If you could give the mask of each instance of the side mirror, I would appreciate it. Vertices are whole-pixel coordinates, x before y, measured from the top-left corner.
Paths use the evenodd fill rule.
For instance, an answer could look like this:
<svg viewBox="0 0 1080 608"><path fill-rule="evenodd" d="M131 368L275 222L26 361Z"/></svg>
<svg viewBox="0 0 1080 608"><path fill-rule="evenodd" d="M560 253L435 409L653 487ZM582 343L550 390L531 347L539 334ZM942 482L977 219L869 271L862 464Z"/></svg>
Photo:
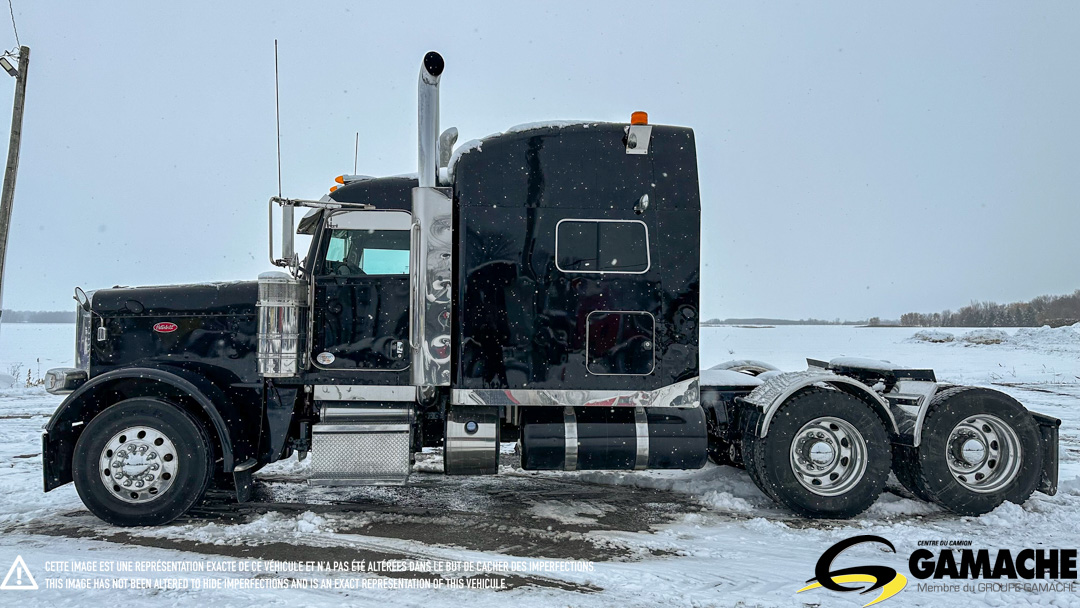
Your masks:
<svg viewBox="0 0 1080 608"><path fill-rule="evenodd" d="M87 312L91 311L90 310L90 303L89 298L84 290L80 287L75 287L75 293L74 298L82 309Z"/></svg>

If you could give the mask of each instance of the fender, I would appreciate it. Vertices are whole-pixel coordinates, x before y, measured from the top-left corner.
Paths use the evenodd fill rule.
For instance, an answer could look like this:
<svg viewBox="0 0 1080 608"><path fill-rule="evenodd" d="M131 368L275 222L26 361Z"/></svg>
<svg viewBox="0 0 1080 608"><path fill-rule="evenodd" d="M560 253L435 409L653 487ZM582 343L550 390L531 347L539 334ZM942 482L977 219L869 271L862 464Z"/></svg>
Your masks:
<svg viewBox="0 0 1080 608"><path fill-rule="evenodd" d="M761 410L762 415L758 433L763 439L767 434L772 419L779 407L791 396L803 389L819 383L823 383L866 401L885 422L893 435L899 434L899 428L887 401L869 386L853 378L821 369L812 369L804 371L784 373L771 377L740 400Z"/></svg>
<svg viewBox="0 0 1080 608"><path fill-rule="evenodd" d="M114 370L92 378L67 397L57 409L46 426L42 437L44 486L46 492L71 481L71 460L75 445L86 423L114 402L115 398L103 403L98 397L107 395L113 397L112 391L121 391L120 399L149 394L161 395L162 390L181 397L185 403L179 404L193 409L192 413L211 421L213 433L216 437L224 472L232 472L237 458L244 459L254 454L255 449L246 447L249 442L257 445L260 429L254 429L254 440L244 436L235 408L224 392L206 377L183 369L140 368ZM222 414L223 408L234 424L230 425ZM244 454L233 454L236 447L240 447ZM148 388L156 392L147 394Z"/></svg>

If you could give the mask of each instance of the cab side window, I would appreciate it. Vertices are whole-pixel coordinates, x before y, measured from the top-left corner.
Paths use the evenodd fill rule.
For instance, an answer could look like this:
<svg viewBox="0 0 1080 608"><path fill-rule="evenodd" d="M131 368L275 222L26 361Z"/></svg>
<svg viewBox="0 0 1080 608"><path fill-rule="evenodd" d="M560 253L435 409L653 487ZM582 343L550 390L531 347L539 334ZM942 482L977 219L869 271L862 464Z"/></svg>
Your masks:
<svg viewBox="0 0 1080 608"><path fill-rule="evenodd" d="M409 230L334 229L331 234L325 257L324 274L344 276L407 276L409 272Z"/></svg>

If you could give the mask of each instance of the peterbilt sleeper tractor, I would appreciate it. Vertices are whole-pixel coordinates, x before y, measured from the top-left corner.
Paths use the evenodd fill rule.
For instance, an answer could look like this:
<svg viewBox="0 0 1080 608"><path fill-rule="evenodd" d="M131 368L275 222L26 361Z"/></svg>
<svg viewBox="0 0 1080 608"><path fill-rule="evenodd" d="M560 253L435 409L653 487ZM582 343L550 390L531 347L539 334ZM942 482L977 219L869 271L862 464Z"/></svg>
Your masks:
<svg viewBox="0 0 1080 608"><path fill-rule="evenodd" d="M255 281L77 291L76 367L48 371L48 391L66 395L43 434L44 490L73 482L89 511L115 525L154 525L172 521L201 500L212 483L248 500L254 472L270 462L311 453L311 484L406 484L416 452L441 447L446 475L497 474L501 442L515 441L525 470L694 469L712 462L744 468L760 489L788 509L808 517L851 518L876 501L891 470L909 493L963 515L986 513L1005 501L1024 502L1035 490L1056 493L1059 420L1031 412L1001 391L939 383L933 371L862 359L808 360L807 370L783 373L761 362L737 361L699 370L700 205L694 132L689 128L651 124L639 113L629 123L557 123L521 127L454 149L456 129L439 135L438 90L444 59L432 51L423 58L419 81L419 176L339 179L344 184L320 201L271 198L271 235L279 206L284 237L276 270ZM305 212L294 232L312 237L304 259L293 252L295 208Z"/></svg>

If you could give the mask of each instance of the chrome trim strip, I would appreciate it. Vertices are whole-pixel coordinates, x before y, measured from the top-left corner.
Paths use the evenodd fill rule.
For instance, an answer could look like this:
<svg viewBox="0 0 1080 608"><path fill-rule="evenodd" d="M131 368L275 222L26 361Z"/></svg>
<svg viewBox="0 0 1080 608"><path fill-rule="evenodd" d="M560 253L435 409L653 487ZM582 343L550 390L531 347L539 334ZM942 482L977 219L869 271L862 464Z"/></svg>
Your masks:
<svg viewBox="0 0 1080 608"><path fill-rule="evenodd" d="M324 402L319 408L320 419L322 423L359 423L408 422L412 420L413 410L412 406L406 407L393 407L389 408L377 406L347 406L343 407L333 405L334 402Z"/></svg>
<svg viewBox="0 0 1080 608"><path fill-rule="evenodd" d="M459 404L485 406L558 406L603 407L682 407L691 408L700 406L699 378L695 377L653 390L634 391L608 390L558 389L453 389L451 393L452 404Z"/></svg>
<svg viewBox="0 0 1080 608"><path fill-rule="evenodd" d="M636 457L634 470L643 470L647 468L649 457L649 428L646 410L639 406L635 408L636 446Z"/></svg>
<svg viewBox="0 0 1080 608"><path fill-rule="evenodd" d="M312 426L312 433L373 433L396 432L407 433L411 431L411 424L344 424L332 423L330 424L316 424Z"/></svg>
<svg viewBox="0 0 1080 608"><path fill-rule="evenodd" d="M417 388L411 385L405 386L335 385L314 385L313 390L313 398L317 400L340 401L385 402L415 402L417 398Z"/></svg>
<svg viewBox="0 0 1080 608"><path fill-rule="evenodd" d="M655 370L656 358L656 323L655 316L651 313L647 311L605 310L594 310L587 315L586 320L586 336L585 355L586 371L590 374L600 376L644 376L649 375ZM649 316L652 321L652 336L650 340L652 356L652 365L648 372L639 374L629 374L601 373L592 371L589 367L589 348L590 320L592 315L598 313L623 314L644 314Z"/></svg>
<svg viewBox="0 0 1080 608"><path fill-rule="evenodd" d="M576 415L573 407L567 406L564 410L564 470L572 471L577 469L578 453L578 440Z"/></svg>
<svg viewBox="0 0 1080 608"><path fill-rule="evenodd" d="M372 209L370 210L351 210L335 211L329 214L326 220L326 227L331 230L386 230L409 231L412 221L412 216L408 211L391 209Z"/></svg>
<svg viewBox="0 0 1080 608"><path fill-rule="evenodd" d="M651 252L648 227L642 220L624 220L608 219L586 218L565 218L557 221L555 232L555 264L557 269L562 272L568 274L646 274L651 268ZM569 221L578 222L611 223L636 223L641 224L645 231L645 239L647 264L645 269L641 271L624 271L612 270L602 271L598 270L594 271L568 270L562 269L558 264L559 257L558 253L559 237L559 228L563 222Z"/></svg>

